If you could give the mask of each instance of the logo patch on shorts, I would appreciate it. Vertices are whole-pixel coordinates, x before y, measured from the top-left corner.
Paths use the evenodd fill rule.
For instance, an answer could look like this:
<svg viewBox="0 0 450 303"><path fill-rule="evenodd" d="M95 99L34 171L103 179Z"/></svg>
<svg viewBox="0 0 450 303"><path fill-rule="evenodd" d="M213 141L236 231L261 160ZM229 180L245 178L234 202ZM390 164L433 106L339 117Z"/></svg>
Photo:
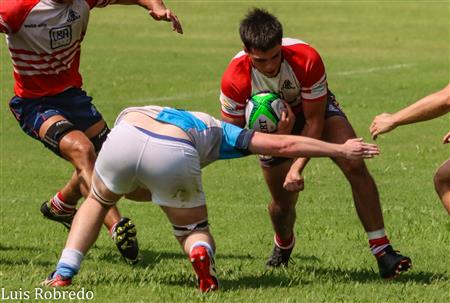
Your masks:
<svg viewBox="0 0 450 303"><path fill-rule="evenodd" d="M52 28L49 33L50 35L51 48L54 49L69 45L71 43L72 39L72 30L70 25L65 26L57 28Z"/></svg>

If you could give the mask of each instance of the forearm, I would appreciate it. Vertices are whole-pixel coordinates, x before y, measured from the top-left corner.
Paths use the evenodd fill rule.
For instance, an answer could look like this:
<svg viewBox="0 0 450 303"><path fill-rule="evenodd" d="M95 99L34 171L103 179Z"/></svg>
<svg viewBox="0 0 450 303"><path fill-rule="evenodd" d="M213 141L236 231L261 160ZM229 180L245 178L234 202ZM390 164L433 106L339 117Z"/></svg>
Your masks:
<svg viewBox="0 0 450 303"><path fill-rule="evenodd" d="M450 112L450 85L442 90L421 99L415 103L399 111L392 115L394 121L394 125L398 126L418 122L432 119L443 115Z"/></svg>
<svg viewBox="0 0 450 303"><path fill-rule="evenodd" d="M253 153L282 157L296 158L299 157L335 157L342 156L343 153L340 145L329 143L315 139L302 136L284 135L273 135L256 132L252 139L249 146L249 150ZM301 164L301 158L296 160L296 166Z"/></svg>
<svg viewBox="0 0 450 303"><path fill-rule="evenodd" d="M316 139L320 139L322 135L324 122L322 121L317 121L314 123L307 123L304 128L301 134L303 136ZM295 168L298 172L302 173L304 169L308 163L310 159L305 157L301 157L297 159L296 159L292 167L291 165L291 170Z"/></svg>

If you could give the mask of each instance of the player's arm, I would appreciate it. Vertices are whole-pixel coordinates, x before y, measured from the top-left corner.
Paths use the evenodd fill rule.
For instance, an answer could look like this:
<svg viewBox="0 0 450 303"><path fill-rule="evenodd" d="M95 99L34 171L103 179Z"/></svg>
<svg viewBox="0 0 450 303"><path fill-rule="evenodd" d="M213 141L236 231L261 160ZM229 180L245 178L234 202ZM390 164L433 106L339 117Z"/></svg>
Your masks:
<svg viewBox="0 0 450 303"><path fill-rule="evenodd" d="M184 33L180 22L177 16L169 9L168 10L162 0L116 0L111 4L124 4L122 5L136 4L147 9L150 15L154 20L158 21L162 20L164 21L171 22L173 30L181 34Z"/></svg>
<svg viewBox="0 0 450 303"><path fill-rule="evenodd" d="M326 106L326 95L318 100L311 102L303 102L303 109L306 122L301 134L303 136L319 139L321 138L324 126L324 118ZM300 157L293 162L287 174L283 185L286 190L295 191L303 190L304 185L302 176L301 175L304 169L309 161L309 157Z"/></svg>
<svg viewBox="0 0 450 303"><path fill-rule="evenodd" d="M248 149L251 153L268 155L280 157L341 157L349 159L371 158L379 154L379 150L377 146L373 144L366 143L360 138L347 140L344 144L334 144L315 139L302 136L284 135L277 135L255 132L250 141Z"/></svg>
<svg viewBox="0 0 450 303"><path fill-rule="evenodd" d="M393 114L384 113L375 117L369 128L374 140L380 134L386 133L401 125L413 123L433 119L450 112L450 84L441 90L425 97L421 99L409 106Z"/></svg>

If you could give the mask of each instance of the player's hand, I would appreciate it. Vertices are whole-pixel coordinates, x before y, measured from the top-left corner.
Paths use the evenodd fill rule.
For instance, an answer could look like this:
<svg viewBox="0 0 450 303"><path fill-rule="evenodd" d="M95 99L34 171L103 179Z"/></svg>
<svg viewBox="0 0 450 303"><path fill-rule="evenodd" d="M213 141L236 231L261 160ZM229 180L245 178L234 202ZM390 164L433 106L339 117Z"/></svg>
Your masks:
<svg viewBox="0 0 450 303"><path fill-rule="evenodd" d="M392 130L396 127L394 119L392 114L384 113L375 117L370 126L369 129L373 139L376 140L378 135L381 134L388 132Z"/></svg>
<svg viewBox="0 0 450 303"><path fill-rule="evenodd" d="M295 115L289 105L286 101L282 100L286 108L286 110L282 111L280 119L277 126L277 131L276 129L275 134L291 134L295 124Z"/></svg>
<svg viewBox="0 0 450 303"><path fill-rule="evenodd" d="M150 15L154 20L159 21L163 20L164 21L171 22L172 24L172 30L177 32L181 34L183 34L183 30L180 22L178 18L171 10L166 8L163 6L158 6L160 7L155 7L148 11Z"/></svg>
<svg viewBox="0 0 450 303"><path fill-rule="evenodd" d="M353 139L348 139L342 146L342 150L343 156L347 159L357 159L372 158L380 153L379 149L377 145L364 142L362 138L357 138Z"/></svg>
<svg viewBox="0 0 450 303"><path fill-rule="evenodd" d="M293 171L292 169L287 173L283 186L283 188L288 191L292 192L296 192L303 191L304 189L304 180L303 176L300 175L299 171L295 169Z"/></svg>
<svg viewBox="0 0 450 303"><path fill-rule="evenodd" d="M450 132L446 134L443 139L443 144L445 144L450 143Z"/></svg>

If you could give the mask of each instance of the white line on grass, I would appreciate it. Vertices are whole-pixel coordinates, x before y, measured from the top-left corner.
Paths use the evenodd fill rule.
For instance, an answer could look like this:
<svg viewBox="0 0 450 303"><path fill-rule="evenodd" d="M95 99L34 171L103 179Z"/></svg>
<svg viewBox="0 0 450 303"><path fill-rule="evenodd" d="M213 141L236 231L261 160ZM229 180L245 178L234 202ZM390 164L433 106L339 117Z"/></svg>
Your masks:
<svg viewBox="0 0 450 303"><path fill-rule="evenodd" d="M204 97L216 94L218 101L220 92L219 88L218 90L198 91L195 93L184 93L170 96L152 97L143 98L135 100L133 103L137 105L142 104L151 104L154 102L160 102L183 101L192 101L193 98ZM373 73L379 71L391 70L398 69L406 68L414 66L415 64L410 63L406 64L399 64L362 69L355 70L343 71L335 73L335 75L342 76L347 76L359 74L366 74Z"/></svg>
<svg viewBox="0 0 450 303"><path fill-rule="evenodd" d="M366 74L375 72L380 71L398 69L406 68L414 66L416 64L409 63L407 64L399 64L384 66L370 68L364 69L345 71L337 72L336 75L342 76L346 76L358 74Z"/></svg>

